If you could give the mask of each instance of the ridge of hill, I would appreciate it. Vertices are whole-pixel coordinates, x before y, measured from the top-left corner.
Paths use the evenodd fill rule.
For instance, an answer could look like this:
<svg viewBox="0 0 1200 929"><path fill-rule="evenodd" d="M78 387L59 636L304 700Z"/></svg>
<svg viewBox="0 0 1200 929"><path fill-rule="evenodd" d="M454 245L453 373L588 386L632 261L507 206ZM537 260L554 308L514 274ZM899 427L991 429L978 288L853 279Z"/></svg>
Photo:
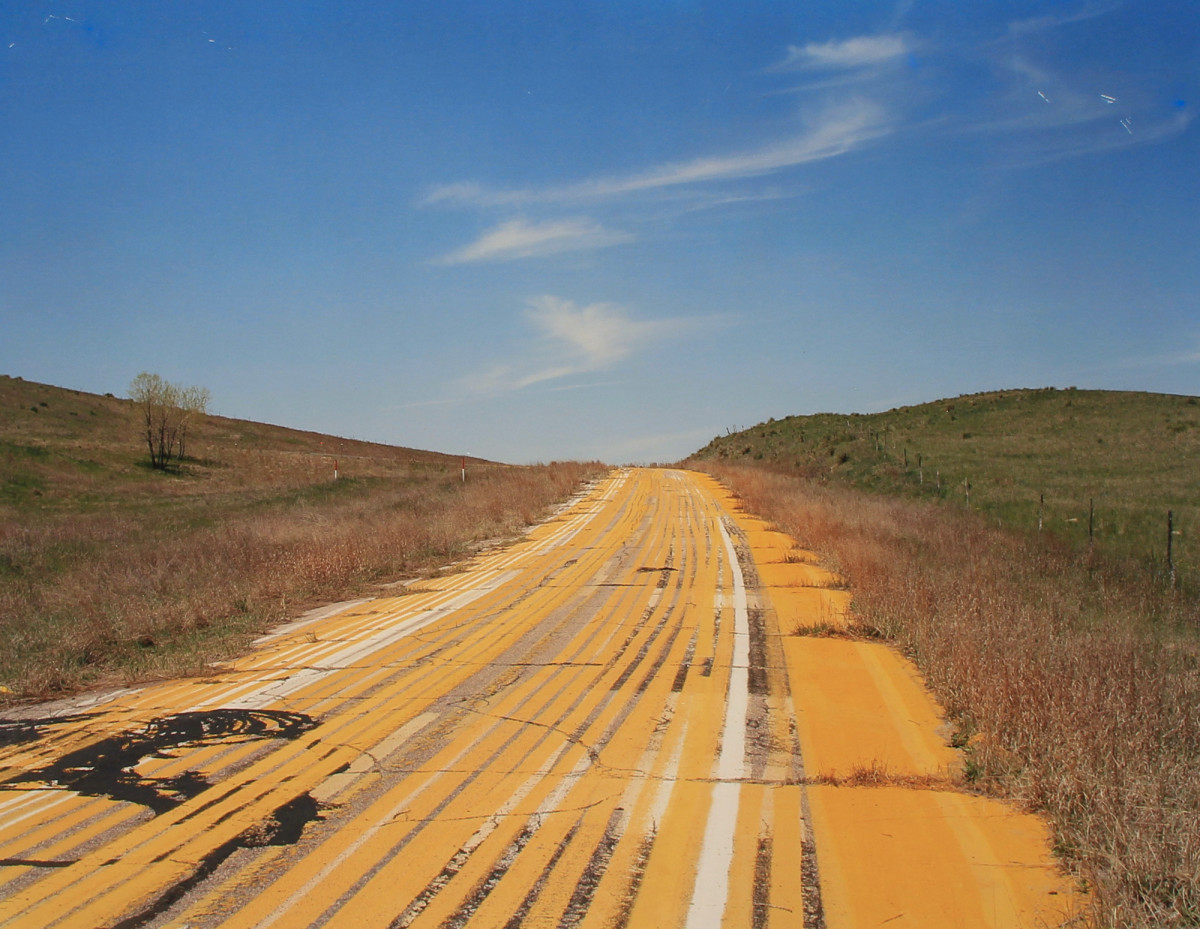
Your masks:
<svg viewBox="0 0 1200 929"><path fill-rule="evenodd" d="M128 505L144 494L160 496L163 475L151 473L138 407L130 400L52 386L0 374L0 506L43 509ZM205 414L190 427L188 457L176 471L172 492L208 495L309 483L332 476L336 462L342 476L369 478L394 475L399 470L416 468L459 469L461 456L338 437L286 427ZM465 460L475 466L492 463L469 456Z"/></svg>
<svg viewBox="0 0 1200 929"><path fill-rule="evenodd" d="M366 596L402 593L404 581L462 560L480 547L515 537L605 469L600 463L564 462L519 467L488 462L459 456L378 444L217 416L198 416L189 423L186 459L166 471L152 468L138 410L133 402L0 376L0 704L70 693L85 687L191 673L245 648L254 636L315 606Z"/></svg>
<svg viewBox="0 0 1200 929"><path fill-rule="evenodd" d="M1010 528L1044 528L1076 542L1096 541L1119 553L1162 561L1167 549L1167 512L1172 511L1173 557L1200 561L1189 549L1190 536L1200 533L1200 398L1139 392L1044 388L983 392L870 414L821 414L785 417L716 438L695 453L692 459L738 461L799 473L812 478L850 484L868 491L956 501L989 515Z"/></svg>

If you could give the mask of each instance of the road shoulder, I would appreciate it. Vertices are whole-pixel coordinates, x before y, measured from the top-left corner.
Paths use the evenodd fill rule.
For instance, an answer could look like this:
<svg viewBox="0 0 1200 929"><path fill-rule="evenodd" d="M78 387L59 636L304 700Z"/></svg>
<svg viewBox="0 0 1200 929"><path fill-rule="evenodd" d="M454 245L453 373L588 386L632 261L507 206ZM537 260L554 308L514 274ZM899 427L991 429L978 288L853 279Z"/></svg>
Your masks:
<svg viewBox="0 0 1200 929"><path fill-rule="evenodd" d="M945 716L913 664L887 644L857 639L845 633L850 593L791 538L738 510L734 499L726 499L746 537L755 560L764 599L776 613L796 717L796 732L805 766L805 792L815 846L825 924L830 929L886 925L890 927L1035 927L1081 925L1082 900L1053 859L1048 828L1042 820L1000 801L973 795L962 788L962 754L949 746Z"/></svg>

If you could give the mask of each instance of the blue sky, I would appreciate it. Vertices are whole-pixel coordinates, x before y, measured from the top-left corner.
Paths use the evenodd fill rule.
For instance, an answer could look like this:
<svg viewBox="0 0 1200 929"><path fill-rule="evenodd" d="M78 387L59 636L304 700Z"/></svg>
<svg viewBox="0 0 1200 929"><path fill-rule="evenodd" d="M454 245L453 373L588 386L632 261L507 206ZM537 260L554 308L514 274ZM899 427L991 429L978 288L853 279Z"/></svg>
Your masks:
<svg viewBox="0 0 1200 929"><path fill-rule="evenodd" d="M795 413L873 411L981 390L1056 385L1200 394L1200 7L1193 2L1008 2L712 2L632 0L402 3L10 1L0 11L0 372L76 389L122 394L140 370L211 389L215 413L516 463L570 457L625 461L675 460L730 428Z"/></svg>

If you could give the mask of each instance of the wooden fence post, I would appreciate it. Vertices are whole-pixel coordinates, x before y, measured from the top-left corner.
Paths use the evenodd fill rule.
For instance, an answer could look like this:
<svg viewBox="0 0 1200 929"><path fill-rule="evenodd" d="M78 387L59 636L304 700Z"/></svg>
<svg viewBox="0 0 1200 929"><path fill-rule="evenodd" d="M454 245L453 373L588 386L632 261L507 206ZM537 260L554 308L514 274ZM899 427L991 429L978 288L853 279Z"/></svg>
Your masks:
<svg viewBox="0 0 1200 929"><path fill-rule="evenodd" d="M1173 557L1173 511L1168 509L1167 518L1167 563L1171 588L1175 588L1176 584L1176 572Z"/></svg>

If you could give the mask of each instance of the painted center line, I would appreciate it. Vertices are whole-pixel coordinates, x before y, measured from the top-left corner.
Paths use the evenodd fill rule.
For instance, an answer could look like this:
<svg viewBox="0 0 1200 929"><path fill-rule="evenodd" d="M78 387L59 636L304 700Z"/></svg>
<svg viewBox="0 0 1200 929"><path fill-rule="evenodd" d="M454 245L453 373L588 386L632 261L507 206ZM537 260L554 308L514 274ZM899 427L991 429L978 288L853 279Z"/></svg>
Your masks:
<svg viewBox="0 0 1200 929"><path fill-rule="evenodd" d="M749 625L747 599L742 570L731 537L722 520L717 521L732 576L734 617L734 647L720 752L716 766L719 782L714 785L711 804L702 845L696 880L686 922L687 929L714 929L721 926L728 898L730 869L732 862L741 791L739 780L745 776L745 753L746 719L749 703Z"/></svg>

